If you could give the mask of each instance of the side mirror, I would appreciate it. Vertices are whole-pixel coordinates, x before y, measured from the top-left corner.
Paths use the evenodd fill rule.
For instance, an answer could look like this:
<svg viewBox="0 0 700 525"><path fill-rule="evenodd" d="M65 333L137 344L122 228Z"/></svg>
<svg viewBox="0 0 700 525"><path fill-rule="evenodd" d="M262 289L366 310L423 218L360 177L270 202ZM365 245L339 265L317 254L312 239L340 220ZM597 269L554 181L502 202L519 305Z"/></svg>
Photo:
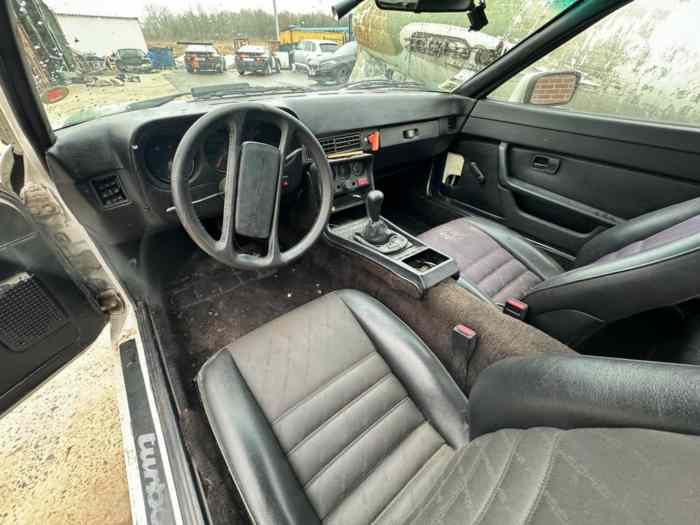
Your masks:
<svg viewBox="0 0 700 525"><path fill-rule="evenodd" d="M558 71L552 72L536 73L526 76L521 82L514 92L513 96L517 98L517 102L536 105L540 105L555 106L568 104L573 98L577 90L582 75L576 71Z"/></svg>

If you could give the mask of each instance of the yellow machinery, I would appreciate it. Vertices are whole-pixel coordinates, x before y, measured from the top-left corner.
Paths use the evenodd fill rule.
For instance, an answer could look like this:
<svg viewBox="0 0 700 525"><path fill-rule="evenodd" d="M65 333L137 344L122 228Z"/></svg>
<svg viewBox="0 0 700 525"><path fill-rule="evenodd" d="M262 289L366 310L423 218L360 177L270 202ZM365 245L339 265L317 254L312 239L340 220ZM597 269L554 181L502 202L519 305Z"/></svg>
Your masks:
<svg viewBox="0 0 700 525"><path fill-rule="evenodd" d="M349 27L303 27L291 26L285 30L280 31L280 43L282 46L295 44L302 40L328 40L336 42L340 45L346 43L349 39Z"/></svg>

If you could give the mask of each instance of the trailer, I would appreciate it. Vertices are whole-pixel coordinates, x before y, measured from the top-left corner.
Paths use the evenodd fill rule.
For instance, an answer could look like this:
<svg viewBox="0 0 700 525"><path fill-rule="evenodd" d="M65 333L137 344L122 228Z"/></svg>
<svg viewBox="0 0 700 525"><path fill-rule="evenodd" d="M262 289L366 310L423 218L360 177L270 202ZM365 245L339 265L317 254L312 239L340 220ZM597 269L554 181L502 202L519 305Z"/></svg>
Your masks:
<svg viewBox="0 0 700 525"><path fill-rule="evenodd" d="M288 28L280 32L280 51L288 51L293 48L295 44L302 40L328 40L336 42L339 46L351 40L351 31L349 26L315 27L289 26Z"/></svg>

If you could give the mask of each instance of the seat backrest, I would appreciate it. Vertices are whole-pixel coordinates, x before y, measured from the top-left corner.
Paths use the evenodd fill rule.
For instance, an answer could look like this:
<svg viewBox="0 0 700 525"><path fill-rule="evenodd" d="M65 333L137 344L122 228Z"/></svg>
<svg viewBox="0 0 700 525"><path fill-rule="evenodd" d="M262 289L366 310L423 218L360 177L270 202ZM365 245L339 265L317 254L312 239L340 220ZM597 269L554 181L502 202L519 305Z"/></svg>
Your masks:
<svg viewBox="0 0 700 525"><path fill-rule="evenodd" d="M205 364L197 379L203 403L227 464L255 523L368 523L380 516L391 522L402 522L417 509L409 491L401 491L409 482L430 488L458 449L468 442L467 400L428 348L398 318L376 300L358 292L346 290L334 292L294 310L236 341Z"/></svg>
<svg viewBox="0 0 700 525"><path fill-rule="evenodd" d="M676 242L700 232L700 198L696 198L637 217L622 224L609 229L592 239L582 247L577 256L575 266L580 267L593 263L617 259L629 255L634 255L670 242Z"/></svg>
<svg viewBox="0 0 700 525"><path fill-rule="evenodd" d="M576 347L607 323L660 307L675 305L692 298L700 297L700 280L697 276L697 270L700 266L700 198L647 214L610 229L592 240L583 247L576 261L576 268L548 279L531 289L523 299L530 307L530 322L570 346Z"/></svg>

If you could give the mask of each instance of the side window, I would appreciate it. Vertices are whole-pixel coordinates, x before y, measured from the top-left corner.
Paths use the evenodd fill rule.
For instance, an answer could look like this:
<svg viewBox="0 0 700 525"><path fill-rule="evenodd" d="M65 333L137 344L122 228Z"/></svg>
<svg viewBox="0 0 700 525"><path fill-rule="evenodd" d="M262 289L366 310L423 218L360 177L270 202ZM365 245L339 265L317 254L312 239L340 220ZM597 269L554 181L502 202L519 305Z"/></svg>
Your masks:
<svg viewBox="0 0 700 525"><path fill-rule="evenodd" d="M501 86L488 96L492 99L540 106L545 105L562 110L655 122L700 126L700 40L698 36L700 15L698 3L685 0L637 0L620 9L577 36ZM573 84L573 96L565 96L563 87Z"/></svg>

